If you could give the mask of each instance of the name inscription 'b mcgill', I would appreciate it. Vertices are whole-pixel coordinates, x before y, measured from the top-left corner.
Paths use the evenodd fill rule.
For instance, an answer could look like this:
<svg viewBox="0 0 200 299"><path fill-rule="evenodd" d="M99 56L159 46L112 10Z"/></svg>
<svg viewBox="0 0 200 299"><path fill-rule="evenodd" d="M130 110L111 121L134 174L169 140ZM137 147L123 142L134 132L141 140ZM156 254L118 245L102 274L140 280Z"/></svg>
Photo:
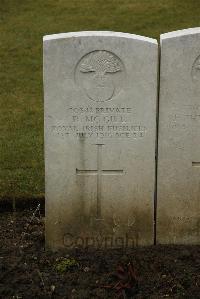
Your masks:
<svg viewBox="0 0 200 299"><path fill-rule="evenodd" d="M76 83L80 86L86 95L92 100L96 102L103 102L111 100L115 96L119 93L122 87L125 75L125 71L124 66L120 58L113 53L103 50L97 50L87 54L81 58L77 65L75 72L75 79Z"/></svg>

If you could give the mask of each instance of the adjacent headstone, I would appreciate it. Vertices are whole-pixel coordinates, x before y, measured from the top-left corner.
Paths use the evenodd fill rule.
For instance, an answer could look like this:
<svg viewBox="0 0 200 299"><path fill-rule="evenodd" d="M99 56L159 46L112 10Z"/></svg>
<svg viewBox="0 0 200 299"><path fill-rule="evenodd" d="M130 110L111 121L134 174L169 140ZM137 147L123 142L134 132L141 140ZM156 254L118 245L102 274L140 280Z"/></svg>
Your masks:
<svg viewBox="0 0 200 299"><path fill-rule="evenodd" d="M195 244L200 243L200 28L191 29L173 32L161 35L161 68L160 91L159 136L158 165L158 174L157 239L159 243L172 243Z"/></svg>
<svg viewBox="0 0 200 299"><path fill-rule="evenodd" d="M45 105L45 158L46 180L46 241L47 247L54 249L78 246L111 247L153 244L155 161L157 72L157 41L152 39L125 33L101 32L79 32L63 34L44 36L44 83Z"/></svg>

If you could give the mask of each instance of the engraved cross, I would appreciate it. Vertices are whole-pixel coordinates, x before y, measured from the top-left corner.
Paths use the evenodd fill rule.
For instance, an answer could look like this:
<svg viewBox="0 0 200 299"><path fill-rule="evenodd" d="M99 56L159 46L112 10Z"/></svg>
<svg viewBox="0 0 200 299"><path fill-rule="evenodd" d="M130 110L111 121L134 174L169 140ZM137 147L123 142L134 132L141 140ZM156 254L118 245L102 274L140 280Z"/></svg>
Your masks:
<svg viewBox="0 0 200 299"><path fill-rule="evenodd" d="M198 161L193 161L192 164L193 167L200 167L200 162Z"/></svg>
<svg viewBox="0 0 200 299"><path fill-rule="evenodd" d="M102 169L102 148L104 144L96 144L97 148L97 169L90 169L84 170L76 169L76 174L79 175L85 175L83 176L93 175L97 176L97 208L96 213L97 219L95 220L104 220L102 219L101 206L101 199L102 181L102 175L122 175L124 172L125 171L120 169L116 170Z"/></svg>

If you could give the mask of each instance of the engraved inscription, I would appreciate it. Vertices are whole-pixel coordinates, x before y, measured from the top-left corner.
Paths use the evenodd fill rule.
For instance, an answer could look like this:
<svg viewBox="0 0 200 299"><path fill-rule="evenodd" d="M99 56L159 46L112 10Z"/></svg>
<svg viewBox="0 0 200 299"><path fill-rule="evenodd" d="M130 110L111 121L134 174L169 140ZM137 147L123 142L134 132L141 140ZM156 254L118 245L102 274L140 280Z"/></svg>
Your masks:
<svg viewBox="0 0 200 299"><path fill-rule="evenodd" d="M91 137L100 138L135 138L133 139L141 138L145 137L146 131L146 126L136 125L127 126L129 125L119 126L114 126L116 125L108 126L109 125L104 126L100 125L101 126L78 126L54 125L52 126L51 127L52 133L62 137L65 137L73 135L73 137L82 138L80 137L89 138L93 138Z"/></svg>
<svg viewBox="0 0 200 299"><path fill-rule="evenodd" d="M192 122L193 123L198 122L200 119L200 105L194 105L188 104L190 105L184 105L183 104L182 109L175 109L174 107L174 112L168 116L169 118L169 128L172 129L176 130L177 129L186 129L187 127L191 125L191 120Z"/></svg>
<svg viewBox="0 0 200 299"><path fill-rule="evenodd" d="M195 120L200 117L200 105L186 105L186 109L187 108L189 112L186 114L184 115L186 116L193 120Z"/></svg>
<svg viewBox="0 0 200 299"><path fill-rule="evenodd" d="M123 82L125 74L124 66L121 60L115 54L108 51L102 50L96 50L85 55L78 63L75 72L75 79L76 83L80 86L91 100L98 102L102 102L110 100L120 92Z"/></svg>
<svg viewBox="0 0 200 299"><path fill-rule="evenodd" d="M200 56L198 56L194 62L192 68L192 77L193 81L199 81L200 79Z"/></svg>
<svg viewBox="0 0 200 299"><path fill-rule="evenodd" d="M131 138L137 139L145 137L147 129L145 125L137 121L137 113L133 107L94 107L86 106L76 107L72 106L67 108L67 121L63 120L51 126L51 130L52 134L63 138L67 137L80 138Z"/></svg>

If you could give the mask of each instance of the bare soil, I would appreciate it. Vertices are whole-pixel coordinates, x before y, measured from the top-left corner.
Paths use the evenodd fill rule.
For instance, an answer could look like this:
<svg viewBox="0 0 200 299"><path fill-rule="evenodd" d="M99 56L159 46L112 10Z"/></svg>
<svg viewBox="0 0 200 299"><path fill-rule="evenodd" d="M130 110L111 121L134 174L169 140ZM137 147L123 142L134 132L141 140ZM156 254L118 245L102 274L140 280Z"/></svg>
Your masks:
<svg viewBox="0 0 200 299"><path fill-rule="evenodd" d="M95 250L90 248L85 249L77 248L72 249L65 252L55 252L45 251L44 228L44 215L37 209L34 216L34 210L27 209L16 213L6 212L1 212L0 217L0 225L1 229L0 242L0 298L13 298L17 299L26 298L75 298L185 298L200 298L200 246L154 246L142 248L124 249ZM62 261L74 262L65 269L62 269Z"/></svg>

